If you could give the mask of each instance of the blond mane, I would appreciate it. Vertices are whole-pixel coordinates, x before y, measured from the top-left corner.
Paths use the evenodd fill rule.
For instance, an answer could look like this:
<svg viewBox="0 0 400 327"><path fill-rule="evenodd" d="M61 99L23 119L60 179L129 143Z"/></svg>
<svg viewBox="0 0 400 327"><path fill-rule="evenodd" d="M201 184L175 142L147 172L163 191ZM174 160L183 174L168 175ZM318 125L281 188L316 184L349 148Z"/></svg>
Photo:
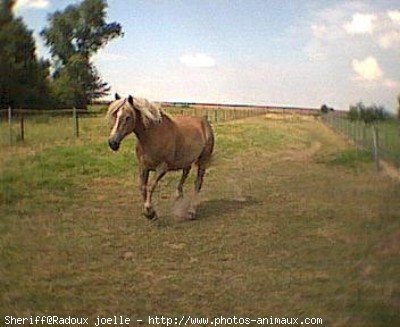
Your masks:
<svg viewBox="0 0 400 327"><path fill-rule="evenodd" d="M146 128L152 123L160 123L163 117L167 115L159 106L151 102L144 98L139 98L135 97L133 100L133 105L141 114L142 119L143 123ZM133 110L133 109L127 99L121 99L113 102L110 106L107 113L107 119L112 125L113 121L113 117L115 113L119 110Z"/></svg>

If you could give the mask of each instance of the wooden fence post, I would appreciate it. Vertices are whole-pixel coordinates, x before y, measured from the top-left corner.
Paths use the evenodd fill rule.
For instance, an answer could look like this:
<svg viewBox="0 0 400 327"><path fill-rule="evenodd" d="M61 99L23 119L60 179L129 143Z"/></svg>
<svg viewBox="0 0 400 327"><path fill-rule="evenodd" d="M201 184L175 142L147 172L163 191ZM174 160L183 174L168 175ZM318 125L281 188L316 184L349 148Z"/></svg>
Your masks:
<svg viewBox="0 0 400 327"><path fill-rule="evenodd" d="M78 117L77 112L75 107L73 107L73 133L76 138L80 137L79 136L79 128Z"/></svg>
<svg viewBox="0 0 400 327"><path fill-rule="evenodd" d="M376 168L377 172L378 171L380 170L379 153L379 138L378 129L375 122L372 126L373 136L373 144L374 150L373 148L374 153L374 157Z"/></svg>
<svg viewBox="0 0 400 327"><path fill-rule="evenodd" d="M21 114L20 121L20 135L21 141L24 141L24 116L25 115Z"/></svg>
<svg viewBox="0 0 400 327"><path fill-rule="evenodd" d="M11 146L12 143L12 109L10 105L8 108L8 117L9 133L9 142Z"/></svg>

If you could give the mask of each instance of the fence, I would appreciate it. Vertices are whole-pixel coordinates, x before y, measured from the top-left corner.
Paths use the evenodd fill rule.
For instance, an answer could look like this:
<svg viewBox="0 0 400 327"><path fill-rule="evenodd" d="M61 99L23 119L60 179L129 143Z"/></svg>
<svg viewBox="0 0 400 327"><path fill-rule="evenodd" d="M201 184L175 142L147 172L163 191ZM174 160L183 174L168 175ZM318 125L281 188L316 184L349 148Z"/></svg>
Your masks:
<svg viewBox="0 0 400 327"><path fill-rule="evenodd" d="M350 121L344 113L337 113L333 112L322 116L322 121L334 130L344 135L353 141L357 147L368 149L370 149L373 154L378 170L379 168L379 159L381 158L391 163L400 170L400 121L392 119L378 122L374 124L366 124L360 121Z"/></svg>
<svg viewBox="0 0 400 327"><path fill-rule="evenodd" d="M79 137L79 115L88 115L91 113L86 110L78 109L74 108L65 110L42 110L16 109L9 108L5 110L0 110L0 123L2 123L0 126L0 144L7 144L12 145L16 143L25 141L26 135L26 129L30 132L35 129L31 128L35 125L41 125L42 128L46 125L54 127L59 124L60 120L65 120L63 125L68 124L70 131L70 135L76 138ZM30 135L31 136L37 134L35 130ZM7 127L6 129L3 122L7 121ZM46 127L41 130L46 134Z"/></svg>
<svg viewBox="0 0 400 327"><path fill-rule="evenodd" d="M256 108L252 109L242 108L226 108L198 107L185 107L181 108L172 106L163 106L164 111L172 115L195 116L205 116L210 122L215 123L224 122L256 116L266 114L267 110Z"/></svg>
<svg viewBox="0 0 400 327"><path fill-rule="evenodd" d="M106 107L102 106L93 110L72 109L64 110L42 110L10 109L0 110L0 145L12 145L21 144L34 138L49 138L54 140L69 139L75 139L81 137L85 137L85 133L93 132L93 128L99 129L106 128L105 120L101 119L105 116ZM209 107L205 108L199 107L182 108L171 106L162 106L165 111L172 115L182 115L205 116L213 123L225 122L265 114L267 110L256 108L233 108L225 109L221 108L215 109ZM90 127L80 125L89 119L87 118L95 118L99 120Z"/></svg>

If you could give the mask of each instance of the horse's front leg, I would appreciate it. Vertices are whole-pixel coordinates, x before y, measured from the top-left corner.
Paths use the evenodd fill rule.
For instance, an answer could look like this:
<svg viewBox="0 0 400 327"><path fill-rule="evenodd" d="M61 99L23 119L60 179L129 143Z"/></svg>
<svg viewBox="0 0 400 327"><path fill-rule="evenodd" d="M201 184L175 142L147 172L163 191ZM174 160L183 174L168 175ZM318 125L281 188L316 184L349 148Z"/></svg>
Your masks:
<svg viewBox="0 0 400 327"><path fill-rule="evenodd" d="M152 195L157 185L157 184L166 173L167 171L167 166L166 164L162 164L157 167L157 168L155 172L155 176L153 181L146 187L146 194L144 206L144 213L147 218L152 219L156 216L156 212L153 208L151 203L152 197Z"/></svg>
<svg viewBox="0 0 400 327"><path fill-rule="evenodd" d="M147 187L149 176L149 169L146 168L142 166L139 169L139 189L142 195L143 199L143 201L146 201Z"/></svg>

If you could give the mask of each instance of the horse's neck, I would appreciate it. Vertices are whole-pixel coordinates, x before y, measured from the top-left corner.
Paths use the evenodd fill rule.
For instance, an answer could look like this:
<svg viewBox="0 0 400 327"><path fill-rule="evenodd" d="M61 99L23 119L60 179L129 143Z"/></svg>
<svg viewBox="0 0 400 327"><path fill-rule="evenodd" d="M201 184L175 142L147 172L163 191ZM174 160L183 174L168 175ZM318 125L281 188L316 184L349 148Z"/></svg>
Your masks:
<svg viewBox="0 0 400 327"><path fill-rule="evenodd" d="M156 129L157 129L165 125L170 124L171 120L172 119L162 113L161 114L161 122L152 122L147 126L144 125L142 116L138 119L135 125L135 127L133 131L140 143L145 143L151 139L153 134L156 133Z"/></svg>
<svg viewBox="0 0 400 327"><path fill-rule="evenodd" d="M133 130L133 132L136 136L139 141L140 142L144 140L145 138L146 129L144 125L142 117L140 115L140 118L136 120L135 126Z"/></svg>

